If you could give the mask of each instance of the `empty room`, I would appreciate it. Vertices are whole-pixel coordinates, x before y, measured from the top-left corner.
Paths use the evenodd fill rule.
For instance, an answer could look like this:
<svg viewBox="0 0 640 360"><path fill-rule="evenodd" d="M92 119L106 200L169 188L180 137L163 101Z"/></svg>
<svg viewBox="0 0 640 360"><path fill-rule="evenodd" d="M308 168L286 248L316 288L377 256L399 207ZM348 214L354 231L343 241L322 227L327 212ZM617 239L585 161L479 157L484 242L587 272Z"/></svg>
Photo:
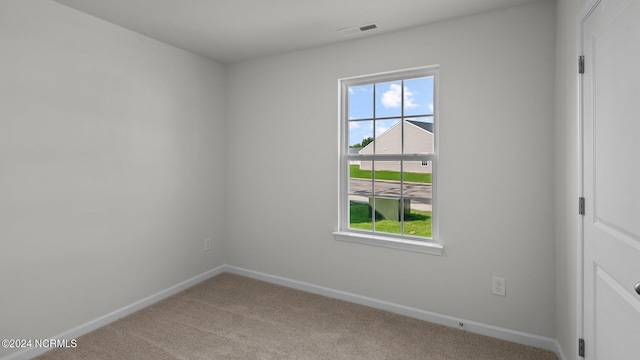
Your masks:
<svg viewBox="0 0 640 360"><path fill-rule="evenodd" d="M56 0L0 0L0 359L504 359L615 360L636 359L640 333L640 171L635 165L640 157L640 72L634 60L640 51L640 1L636 0Z"/></svg>

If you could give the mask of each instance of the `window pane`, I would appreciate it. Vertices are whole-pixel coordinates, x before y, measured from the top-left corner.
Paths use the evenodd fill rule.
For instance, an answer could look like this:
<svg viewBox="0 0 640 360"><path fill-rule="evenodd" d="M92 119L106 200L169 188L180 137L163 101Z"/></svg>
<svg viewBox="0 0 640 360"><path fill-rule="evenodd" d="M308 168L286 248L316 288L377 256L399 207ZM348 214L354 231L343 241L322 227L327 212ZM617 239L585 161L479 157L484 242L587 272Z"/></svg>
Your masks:
<svg viewBox="0 0 640 360"><path fill-rule="evenodd" d="M408 235L428 238L432 238L432 223L431 219L432 211L432 186L431 182L430 161L428 166L423 167L421 161L405 161L403 165L403 195L405 198L405 204L409 209L408 213L405 213L404 234ZM422 167L425 170L419 171Z"/></svg>
<svg viewBox="0 0 640 360"><path fill-rule="evenodd" d="M375 144L375 154L401 154L402 146L402 131L399 119L392 119L390 120L376 120L375 125L375 133L376 137Z"/></svg>
<svg viewBox="0 0 640 360"><path fill-rule="evenodd" d="M371 209L367 201L360 196L349 196L349 228L354 229L371 231L373 228L373 223L371 217ZM365 197L366 200L369 197Z"/></svg>
<svg viewBox="0 0 640 360"><path fill-rule="evenodd" d="M373 118L373 84L367 84L369 85L351 86L348 87L348 120L357 119L369 119Z"/></svg>
<svg viewBox="0 0 640 360"><path fill-rule="evenodd" d="M375 196L370 202L370 207L375 208L376 220L374 226L374 232L395 234L400 235L401 233L401 217L406 216L401 213L402 203L400 198L396 198L383 196Z"/></svg>
<svg viewBox="0 0 640 360"><path fill-rule="evenodd" d="M401 234L401 222L403 218L403 203L401 200L400 163L399 161L375 161L374 198L369 200L370 205L375 209L376 219L374 231L397 234Z"/></svg>
<svg viewBox="0 0 640 360"><path fill-rule="evenodd" d="M370 143L373 141L373 135L374 137L373 128L373 121L367 121L349 121L349 132L348 136L349 152L351 154L356 154ZM361 152L371 154L373 153L373 144L368 149Z"/></svg>
<svg viewBox="0 0 640 360"><path fill-rule="evenodd" d="M376 113L375 111L376 118L387 117L396 117L402 115L402 81L395 81L393 82L377 83L375 88L376 94Z"/></svg>
<svg viewBox="0 0 640 360"><path fill-rule="evenodd" d="M404 123L404 154L419 154L434 153L434 127L432 115L427 117L421 117L407 118Z"/></svg>
<svg viewBox="0 0 640 360"><path fill-rule="evenodd" d="M408 183L412 183L431 184L432 174L432 161L403 161L403 180Z"/></svg>
<svg viewBox="0 0 640 360"><path fill-rule="evenodd" d="M373 188L371 166L371 161L352 161L349 165L350 169L349 184L349 228L365 230L372 230L371 210L368 203L373 193Z"/></svg>
<svg viewBox="0 0 640 360"><path fill-rule="evenodd" d="M350 161L349 168L349 185L348 194L352 195L368 197L373 193L372 170L371 172L372 161ZM365 203L368 199L364 199Z"/></svg>
<svg viewBox="0 0 640 360"><path fill-rule="evenodd" d="M432 115L434 112L434 96L433 92L434 88L433 77L425 77L421 78L411 79L404 81L404 116L425 115Z"/></svg>

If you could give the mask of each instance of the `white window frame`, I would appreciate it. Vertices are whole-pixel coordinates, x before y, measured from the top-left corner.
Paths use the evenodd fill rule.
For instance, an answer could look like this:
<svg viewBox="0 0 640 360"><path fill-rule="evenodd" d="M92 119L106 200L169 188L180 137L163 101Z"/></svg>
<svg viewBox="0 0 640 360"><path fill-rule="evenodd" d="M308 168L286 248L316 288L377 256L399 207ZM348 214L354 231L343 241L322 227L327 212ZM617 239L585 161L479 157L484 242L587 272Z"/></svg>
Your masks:
<svg viewBox="0 0 640 360"><path fill-rule="evenodd" d="M442 255L443 246L440 242L438 228L437 191L438 175L437 168L439 128L438 129L439 114L438 97L439 65L428 66L362 76L351 77L339 79L339 133L340 139L339 162L339 198L338 221L339 230L333 233L335 240L351 242L397 249L437 255ZM353 86L384 82L410 79L433 76L434 80L434 150L434 154L374 155L349 155L348 150L349 121L348 116L348 87ZM432 237L423 239L414 236L390 234L349 228L349 163L354 160L369 161L374 160L391 161L398 160L429 161L432 169Z"/></svg>

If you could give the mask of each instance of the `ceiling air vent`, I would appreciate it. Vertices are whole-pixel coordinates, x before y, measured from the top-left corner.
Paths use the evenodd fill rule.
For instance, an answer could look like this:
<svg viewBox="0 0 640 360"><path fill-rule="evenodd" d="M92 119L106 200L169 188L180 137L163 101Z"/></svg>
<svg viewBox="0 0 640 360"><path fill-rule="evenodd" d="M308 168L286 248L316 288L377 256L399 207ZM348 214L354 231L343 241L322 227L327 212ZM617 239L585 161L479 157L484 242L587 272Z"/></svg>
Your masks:
<svg viewBox="0 0 640 360"><path fill-rule="evenodd" d="M376 29L378 28L377 24L373 24L361 26L360 25L359 30L363 32L366 31Z"/></svg>
<svg viewBox="0 0 640 360"><path fill-rule="evenodd" d="M375 30L380 28L379 24L375 23L374 23L362 25L346 28L340 29L338 30L341 34L346 36L349 35L360 33L367 31Z"/></svg>

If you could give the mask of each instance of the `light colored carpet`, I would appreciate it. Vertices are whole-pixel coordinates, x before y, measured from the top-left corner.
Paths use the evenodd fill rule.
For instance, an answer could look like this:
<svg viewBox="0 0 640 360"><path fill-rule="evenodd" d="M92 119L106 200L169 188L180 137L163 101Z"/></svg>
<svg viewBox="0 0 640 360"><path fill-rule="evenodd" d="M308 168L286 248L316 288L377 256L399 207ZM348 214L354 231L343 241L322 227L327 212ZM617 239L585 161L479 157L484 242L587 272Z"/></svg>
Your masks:
<svg viewBox="0 0 640 360"><path fill-rule="evenodd" d="M552 352L499 340L398 315L391 313L226 273L208 280L160 302L90 333L77 339L77 348L55 349L37 358L41 360L58 359L154 359L349 359L375 360L379 359L470 360L494 360L498 359L527 360L558 360Z"/></svg>

